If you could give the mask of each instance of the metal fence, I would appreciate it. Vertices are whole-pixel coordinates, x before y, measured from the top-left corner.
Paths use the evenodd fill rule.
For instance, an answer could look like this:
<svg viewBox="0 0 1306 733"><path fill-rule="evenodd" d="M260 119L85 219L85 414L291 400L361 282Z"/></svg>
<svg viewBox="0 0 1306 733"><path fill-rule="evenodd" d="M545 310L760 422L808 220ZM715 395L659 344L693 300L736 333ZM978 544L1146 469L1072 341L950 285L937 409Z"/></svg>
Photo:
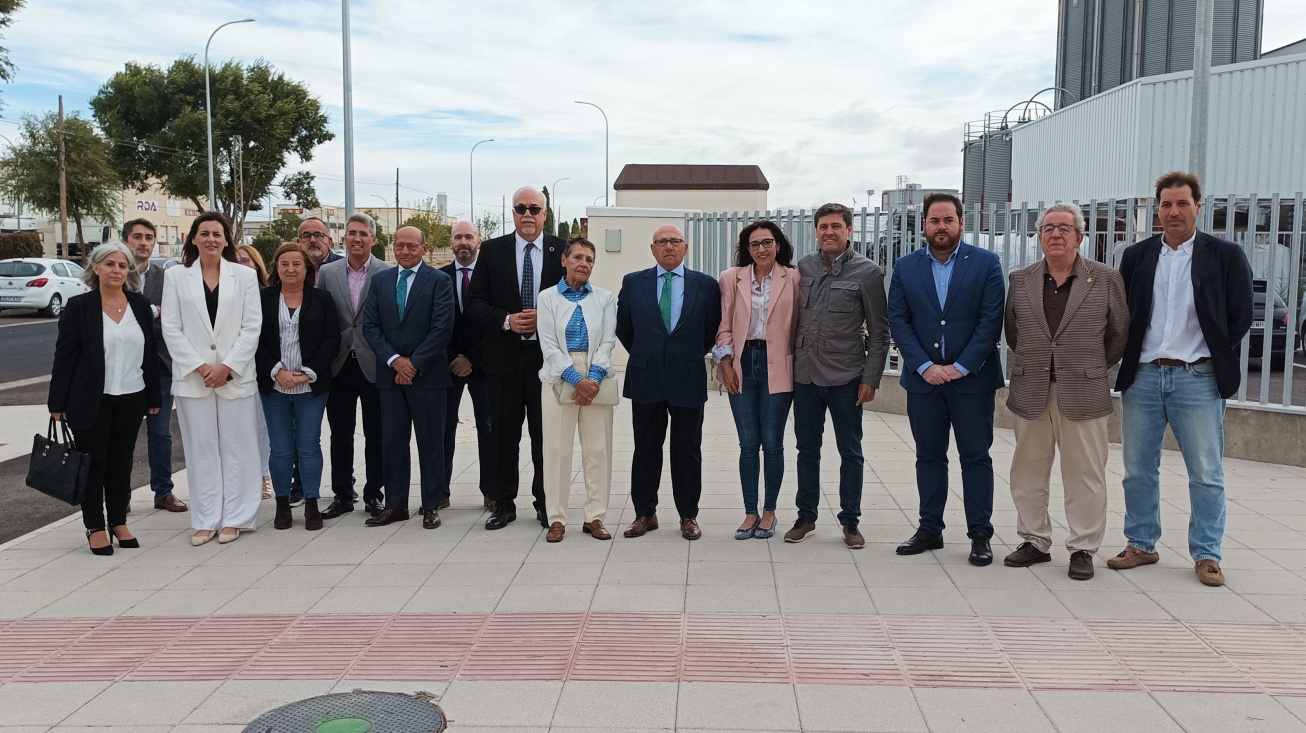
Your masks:
<svg viewBox="0 0 1306 733"><path fill-rule="evenodd" d="M1251 334L1242 340L1242 384L1233 406L1306 412L1306 387L1294 391L1294 356L1306 322L1303 288L1303 244L1306 239L1306 210L1301 192L1289 195L1210 196L1205 199L1198 220L1199 229L1240 244L1251 263L1258 300L1264 293L1265 308L1258 306ZM762 217L778 223L795 248L795 260L817 251L813 210L788 210L686 214L683 228L690 244L689 265L694 269L715 275L733 265L740 229ZM1045 203L964 208L963 241L998 254L1006 274L1043 258L1034 226ZM1155 198L1126 198L1075 203L1085 212L1086 232L1079 254L1118 267L1123 249L1158 232ZM852 244L857 251L875 260L886 272L886 285L891 281L894 260L923 246L920 209L919 205L896 208L860 208L853 211ZM897 350L890 350L888 371L897 374ZM1005 365L1006 342L999 344Z"/></svg>

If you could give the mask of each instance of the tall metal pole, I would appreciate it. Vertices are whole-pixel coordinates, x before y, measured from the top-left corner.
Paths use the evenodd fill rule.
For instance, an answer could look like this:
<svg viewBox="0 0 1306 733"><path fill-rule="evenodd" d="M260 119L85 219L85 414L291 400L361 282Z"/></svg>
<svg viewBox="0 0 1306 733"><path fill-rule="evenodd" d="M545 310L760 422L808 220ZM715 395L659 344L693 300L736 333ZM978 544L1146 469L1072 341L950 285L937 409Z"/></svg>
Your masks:
<svg viewBox="0 0 1306 733"><path fill-rule="evenodd" d="M205 88L205 97L208 161L208 209L213 211L215 204L214 163L212 121L212 107L210 87L210 78L208 57L211 41L218 31L229 25L244 23L255 22L252 18L228 22L220 25L211 33L205 47L204 58Z"/></svg>
<svg viewBox="0 0 1306 733"><path fill-rule="evenodd" d="M567 177L555 180L554 186L549 189L554 203L554 234L556 234L558 225L561 220L560 200L557 193L557 186L560 181L565 180L571 180Z"/></svg>
<svg viewBox="0 0 1306 733"><path fill-rule="evenodd" d="M399 180L399 167L396 168L395 193L395 200L396 224L395 229L397 230L400 220L401 215L400 210L400 206L399 191L400 187Z"/></svg>
<svg viewBox="0 0 1306 733"><path fill-rule="evenodd" d="M351 57L350 38L350 13L348 0L342 0L343 87L343 119L345 195L346 216L352 216L355 212L354 166Z"/></svg>
<svg viewBox="0 0 1306 733"><path fill-rule="evenodd" d="M1198 0L1195 27L1189 146L1189 171L1204 181L1206 176L1211 57L1211 30L1213 22L1214 0Z"/></svg>
<svg viewBox="0 0 1306 733"><path fill-rule="evenodd" d="M474 209L474 153L476 148L480 145L487 142L493 142L495 139L487 139L478 142L472 146L469 156L469 216L474 226L477 222Z"/></svg>
<svg viewBox="0 0 1306 733"><path fill-rule="evenodd" d="M596 104L578 100L574 103L595 107L594 108L599 110L603 117L605 124L605 194L604 192L605 208L609 204L608 200L609 182L609 126L608 119L603 109Z"/></svg>
<svg viewBox="0 0 1306 733"><path fill-rule="evenodd" d="M58 111L58 163L59 185L59 198L62 244L62 251L65 258L71 259L68 238L67 186L66 177L66 153L64 119L64 108L62 94L58 99L59 104Z"/></svg>

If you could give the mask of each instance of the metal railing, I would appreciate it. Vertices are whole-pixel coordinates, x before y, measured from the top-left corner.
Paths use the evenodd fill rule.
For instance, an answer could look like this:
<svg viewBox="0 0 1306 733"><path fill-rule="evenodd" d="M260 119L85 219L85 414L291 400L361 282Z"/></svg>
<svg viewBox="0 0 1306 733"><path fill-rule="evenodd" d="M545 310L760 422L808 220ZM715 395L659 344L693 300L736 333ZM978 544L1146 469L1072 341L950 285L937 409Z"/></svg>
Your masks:
<svg viewBox="0 0 1306 733"><path fill-rule="evenodd" d="M1241 345L1242 384L1233 406L1306 412L1306 389L1294 390L1294 358L1306 318L1306 307L1303 303L1303 244L1306 239L1306 212L1301 191L1293 194L1207 196L1202 205L1197 228L1239 244L1247 255L1258 287L1265 290L1266 307ZM817 250L813 209L686 214L683 227L690 245L689 266L715 276L734 264L739 233L746 225L763 217L778 223L794 247L796 260ZM1042 256L1034 225L1046 202L1030 203L964 207L963 241L998 254L1005 274L1040 260ZM1160 232L1156 222L1156 200L1149 197L1070 202L1080 206L1086 218L1086 231L1079 254L1117 267L1125 247ZM891 280L895 260L923 246L920 206L863 208L853 210L852 246L878 263L886 272L886 286ZM897 373L896 350L891 350L887 372ZM1279 299L1286 308L1286 318L1275 318ZM1274 344L1282 343L1283 357L1275 357ZM1006 346L1002 340L1000 347L1005 366ZM1250 348L1253 340L1260 342L1255 352ZM1007 224L998 231L993 222Z"/></svg>

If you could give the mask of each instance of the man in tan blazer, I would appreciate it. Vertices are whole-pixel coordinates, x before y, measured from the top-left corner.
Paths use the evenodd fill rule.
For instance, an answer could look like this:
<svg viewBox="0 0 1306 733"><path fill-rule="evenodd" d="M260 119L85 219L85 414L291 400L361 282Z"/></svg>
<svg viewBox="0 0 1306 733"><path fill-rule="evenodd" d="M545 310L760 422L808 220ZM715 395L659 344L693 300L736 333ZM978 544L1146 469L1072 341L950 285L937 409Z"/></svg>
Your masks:
<svg viewBox="0 0 1306 733"><path fill-rule="evenodd" d="M1015 420L1016 445L1010 472L1011 493L1018 512L1017 531L1024 541L1003 560L1007 566L1024 567L1050 560L1049 480L1055 451L1060 448L1070 559L1068 574L1071 579L1086 580L1093 576L1093 555L1099 548L1105 530L1107 497L1105 467L1108 450L1107 423L1113 409L1107 370L1121 359L1128 336L1129 316L1122 276L1111 267L1078 255L1078 248L1084 237L1085 220L1078 206L1054 203L1038 219L1039 242L1046 259L1011 273L1005 317L1006 340L1010 349L1010 381L1007 405Z"/></svg>

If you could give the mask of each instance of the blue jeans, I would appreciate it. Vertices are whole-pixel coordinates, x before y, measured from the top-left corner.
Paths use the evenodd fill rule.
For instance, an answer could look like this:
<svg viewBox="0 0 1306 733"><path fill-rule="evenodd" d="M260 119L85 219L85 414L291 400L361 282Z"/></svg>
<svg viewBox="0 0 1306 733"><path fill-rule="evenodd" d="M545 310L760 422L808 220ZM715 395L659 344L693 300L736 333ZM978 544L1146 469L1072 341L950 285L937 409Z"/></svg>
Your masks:
<svg viewBox="0 0 1306 733"><path fill-rule="evenodd" d="M767 350L763 348L745 348L739 363L741 374L741 393L728 395L740 443L739 467L745 514L756 515L759 476L762 466L759 460L759 445L765 456L765 484L764 511L774 511L783 479L784 467L784 432L793 398L793 392L769 393Z"/></svg>
<svg viewBox="0 0 1306 733"><path fill-rule="evenodd" d="M839 524L854 527L858 525L863 484L862 421L863 408L856 404L860 381L855 380L841 386L823 387L812 384L795 383L793 412L798 455L797 459L798 489L796 498L799 520L817 521L820 496L820 455L824 432L825 414L829 412L841 461L839 486L841 510L838 515Z"/></svg>
<svg viewBox="0 0 1306 733"><path fill-rule="evenodd" d="M1225 492L1222 462L1224 443L1223 427L1225 400L1219 395L1211 362L1187 367L1163 367L1141 363L1135 380L1122 396L1122 437L1125 472L1123 483L1126 505L1124 532L1129 545L1152 553L1162 533L1160 518L1160 454L1165 427L1169 424L1179 445L1188 472L1191 509L1188 540L1190 553L1194 561L1209 559L1220 561L1225 521Z"/></svg>
<svg viewBox="0 0 1306 733"><path fill-rule="evenodd" d="M291 489L292 478L297 468L305 499L318 499L324 462L321 444L321 425L329 394L314 395L310 393L290 395L275 390L261 396L270 444L269 471L276 497L289 497Z"/></svg>
<svg viewBox="0 0 1306 733"><path fill-rule="evenodd" d="M170 369L160 363L160 380L161 402L158 414L146 416L148 462L150 470L150 485L158 499L174 491L174 484L172 478L172 455L173 451L171 427L172 413L172 396L171 392L172 380Z"/></svg>

